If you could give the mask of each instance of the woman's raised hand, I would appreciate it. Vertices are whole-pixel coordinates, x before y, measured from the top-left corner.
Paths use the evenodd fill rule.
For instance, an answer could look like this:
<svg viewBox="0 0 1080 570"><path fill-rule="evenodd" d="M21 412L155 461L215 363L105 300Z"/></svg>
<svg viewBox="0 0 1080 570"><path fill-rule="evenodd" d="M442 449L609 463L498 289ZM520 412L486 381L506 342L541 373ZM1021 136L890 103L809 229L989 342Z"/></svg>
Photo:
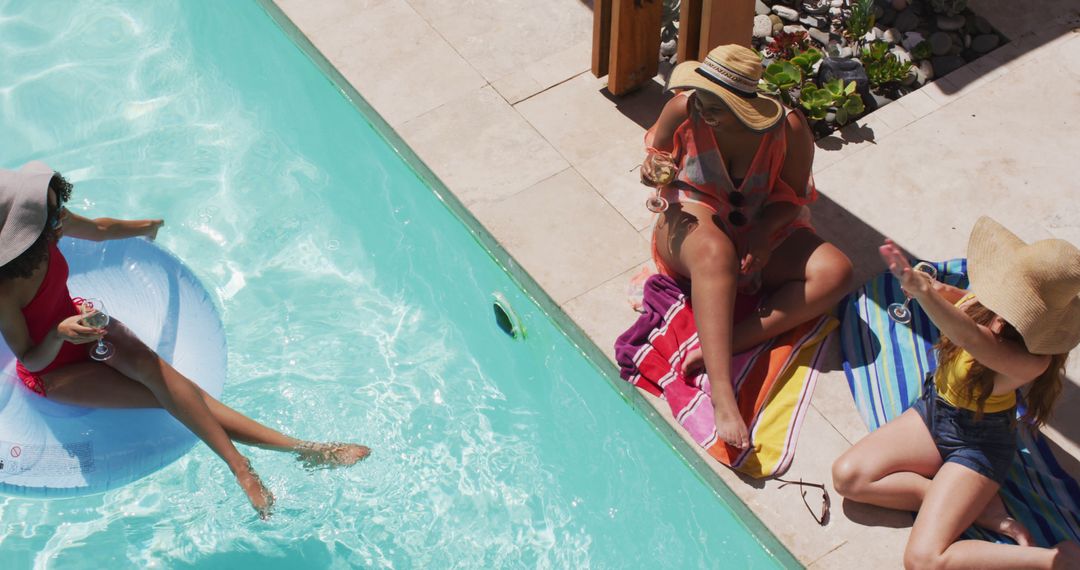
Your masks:
<svg viewBox="0 0 1080 570"><path fill-rule="evenodd" d="M104 329L89 327L82 323L82 320L87 317L90 312L69 317L61 321L57 326L56 332L58 337L62 340L74 344L84 344L95 342L104 336L105 333Z"/></svg>
<svg viewBox="0 0 1080 570"><path fill-rule="evenodd" d="M885 244L878 249L890 272L900 281L902 289L909 295L917 298L922 295L931 291L934 280L930 275L921 271L915 271L911 266L908 260L897 245L891 239L886 239Z"/></svg>

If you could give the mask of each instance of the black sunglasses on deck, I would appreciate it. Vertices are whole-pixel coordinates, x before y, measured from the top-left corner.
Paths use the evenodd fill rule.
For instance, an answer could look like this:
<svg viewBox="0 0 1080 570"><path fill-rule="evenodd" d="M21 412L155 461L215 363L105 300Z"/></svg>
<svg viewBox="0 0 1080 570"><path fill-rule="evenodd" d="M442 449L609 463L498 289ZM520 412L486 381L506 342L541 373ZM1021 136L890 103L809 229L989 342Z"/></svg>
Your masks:
<svg viewBox="0 0 1080 570"><path fill-rule="evenodd" d="M812 516L819 525L824 526L828 523L830 516L830 497L824 484L800 481L791 481L776 477L775 480L784 483L778 487L782 488L789 485L799 485L804 504L810 512ZM809 504L806 497L806 492L805 486L820 488L823 494L821 512L820 517Z"/></svg>

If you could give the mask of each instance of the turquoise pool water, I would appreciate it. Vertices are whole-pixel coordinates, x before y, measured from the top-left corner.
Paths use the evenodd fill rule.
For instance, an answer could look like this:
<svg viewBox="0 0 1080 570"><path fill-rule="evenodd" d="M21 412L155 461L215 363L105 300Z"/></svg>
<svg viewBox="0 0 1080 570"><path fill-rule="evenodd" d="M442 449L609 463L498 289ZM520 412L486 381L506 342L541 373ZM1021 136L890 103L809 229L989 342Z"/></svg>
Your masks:
<svg viewBox="0 0 1080 570"><path fill-rule="evenodd" d="M309 472L282 454L249 449L253 462L279 498L277 512L269 522L258 522L223 464L203 445L153 476L101 495L44 501L0 496L0 556L4 568L180 568L509 567L608 568L775 567L780 562L531 300L363 115L253 0L0 1L0 166L15 167L30 159L43 159L77 183L72 208L92 215L165 217L159 242L183 258L217 298L230 344L225 402L283 431L309 438L362 441L375 450L370 460L353 469ZM527 341L510 340L492 319L491 297L497 290L507 297L526 324Z"/></svg>

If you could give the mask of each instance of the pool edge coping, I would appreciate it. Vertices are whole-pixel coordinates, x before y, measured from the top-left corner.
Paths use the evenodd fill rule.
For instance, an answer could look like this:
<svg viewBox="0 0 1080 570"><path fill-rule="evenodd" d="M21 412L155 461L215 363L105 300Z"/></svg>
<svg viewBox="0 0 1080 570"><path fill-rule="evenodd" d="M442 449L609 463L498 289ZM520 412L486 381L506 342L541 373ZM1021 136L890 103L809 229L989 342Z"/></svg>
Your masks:
<svg viewBox="0 0 1080 570"><path fill-rule="evenodd" d="M369 121L376 132L464 226L483 249L555 326L619 395L641 415L695 475L709 487L774 560L786 568L805 568L768 526L731 490L727 484L696 452L633 386L621 380L614 363L588 336L584 331L542 287L509 253L378 112L322 53L273 0L255 0L270 18L351 104Z"/></svg>

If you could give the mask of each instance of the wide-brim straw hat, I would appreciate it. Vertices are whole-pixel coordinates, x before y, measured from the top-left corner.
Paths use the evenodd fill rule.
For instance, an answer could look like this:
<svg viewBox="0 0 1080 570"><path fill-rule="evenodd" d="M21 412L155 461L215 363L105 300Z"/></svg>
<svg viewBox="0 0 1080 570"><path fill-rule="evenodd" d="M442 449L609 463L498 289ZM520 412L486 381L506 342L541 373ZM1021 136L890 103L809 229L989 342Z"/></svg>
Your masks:
<svg viewBox="0 0 1080 570"><path fill-rule="evenodd" d="M968 243L969 275L972 289L982 304L1017 329L1032 354L1060 354L1068 352L1080 343L1080 249L1065 240L1047 239L1028 244L995 221L984 216L976 222Z"/></svg>
<svg viewBox="0 0 1080 570"><path fill-rule="evenodd" d="M23 253L38 239L45 225L48 213L48 185L55 173L49 166L38 160L24 165L18 170L0 169L0 266L6 265Z"/></svg>
<svg viewBox="0 0 1080 570"><path fill-rule="evenodd" d="M673 71L668 81L667 90L692 89L706 91L718 97L746 127L756 132L768 131L777 125L784 116L784 111L780 102L773 98L759 93L757 87L762 75L762 59L751 49L736 45L724 45L712 49L703 62L687 61L679 64Z"/></svg>

